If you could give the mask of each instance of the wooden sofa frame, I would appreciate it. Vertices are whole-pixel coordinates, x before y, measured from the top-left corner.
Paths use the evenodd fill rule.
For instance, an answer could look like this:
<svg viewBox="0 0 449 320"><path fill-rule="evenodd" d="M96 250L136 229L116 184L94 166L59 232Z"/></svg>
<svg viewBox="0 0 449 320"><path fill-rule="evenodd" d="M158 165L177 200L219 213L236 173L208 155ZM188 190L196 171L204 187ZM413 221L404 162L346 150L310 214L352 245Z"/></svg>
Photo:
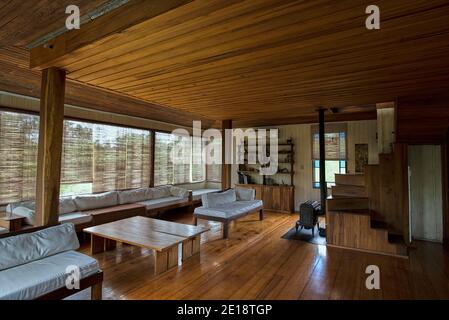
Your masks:
<svg viewBox="0 0 449 320"><path fill-rule="evenodd" d="M228 239L229 233L229 223L234 220L244 217L250 214L255 212L259 212L259 219L261 222L264 218L264 211L263 206L260 207L255 209L235 216L228 218L224 218L207 215L201 214L196 214L195 212L194 219L194 224L197 225L198 219L221 222L223 225L223 237L224 239Z"/></svg>

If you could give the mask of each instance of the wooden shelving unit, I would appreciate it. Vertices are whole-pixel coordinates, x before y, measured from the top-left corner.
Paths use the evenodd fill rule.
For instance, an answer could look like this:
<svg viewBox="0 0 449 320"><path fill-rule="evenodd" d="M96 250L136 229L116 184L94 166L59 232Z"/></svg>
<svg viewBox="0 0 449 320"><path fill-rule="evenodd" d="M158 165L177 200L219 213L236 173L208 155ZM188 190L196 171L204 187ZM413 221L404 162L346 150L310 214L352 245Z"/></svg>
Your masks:
<svg viewBox="0 0 449 320"><path fill-rule="evenodd" d="M250 181L246 184L238 184L239 187L242 187L254 189L256 193L256 198L264 201L264 208L268 210L283 212L294 212L294 174L294 143L279 143L278 164L278 172L273 175L262 175L262 183L255 183L257 182L250 177L260 176L260 164L249 164L246 158L244 164L239 165L239 173L248 176ZM282 183L278 183L271 177L277 177L280 176L288 176L290 180L286 184L282 179ZM247 154L247 143L245 143L245 154Z"/></svg>

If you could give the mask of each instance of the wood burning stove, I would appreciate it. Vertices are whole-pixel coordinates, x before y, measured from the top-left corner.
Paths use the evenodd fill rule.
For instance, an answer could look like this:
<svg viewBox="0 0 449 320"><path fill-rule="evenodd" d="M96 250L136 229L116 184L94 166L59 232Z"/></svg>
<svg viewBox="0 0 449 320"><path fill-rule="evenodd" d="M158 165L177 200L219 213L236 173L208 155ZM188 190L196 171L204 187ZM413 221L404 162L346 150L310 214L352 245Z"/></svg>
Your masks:
<svg viewBox="0 0 449 320"><path fill-rule="evenodd" d="M312 229L312 234L314 237L315 226L319 228L318 221L318 217L322 214L321 210L321 206L319 202L310 200L300 205L300 214L299 212L300 217L296 224L296 231L298 231L299 227L307 229Z"/></svg>

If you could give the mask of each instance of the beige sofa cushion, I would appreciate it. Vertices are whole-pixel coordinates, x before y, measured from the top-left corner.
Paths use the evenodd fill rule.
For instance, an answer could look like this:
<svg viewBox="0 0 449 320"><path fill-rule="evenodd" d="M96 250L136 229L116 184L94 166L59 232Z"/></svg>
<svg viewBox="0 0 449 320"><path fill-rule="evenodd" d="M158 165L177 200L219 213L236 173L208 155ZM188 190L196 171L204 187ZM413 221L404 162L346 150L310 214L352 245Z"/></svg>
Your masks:
<svg viewBox="0 0 449 320"><path fill-rule="evenodd" d="M232 189L219 193L211 193L203 194L202 197L202 203L204 207L209 208L213 208L231 203L235 202L237 200L236 193L234 189Z"/></svg>
<svg viewBox="0 0 449 320"><path fill-rule="evenodd" d="M59 212L61 215L64 214L71 213L77 211L77 207L73 198L71 197L63 197L65 198L60 198L59 205Z"/></svg>
<svg viewBox="0 0 449 320"><path fill-rule="evenodd" d="M25 224L33 226L34 224L35 226L35 210L30 209L26 207L18 207L14 209L12 213L19 216L25 217Z"/></svg>
<svg viewBox="0 0 449 320"><path fill-rule="evenodd" d="M108 192L100 194L76 196L74 200L79 211L83 211L114 206L118 204L118 193L114 191L115 192Z"/></svg>
<svg viewBox="0 0 449 320"><path fill-rule="evenodd" d="M119 192L118 194L118 198L119 204L124 204L135 203L141 201L145 201L147 198L147 188L141 188L137 189L129 190Z"/></svg>
<svg viewBox="0 0 449 320"><path fill-rule="evenodd" d="M4 270L45 258L65 251L76 250L79 248L79 242L73 224L63 224L57 226L44 229L36 232L9 237L0 240L0 270Z"/></svg>
<svg viewBox="0 0 449 320"><path fill-rule="evenodd" d="M179 197L183 198L187 198L189 195L189 190L187 190L187 189L175 186L171 186L170 188L170 192L171 196Z"/></svg>
<svg viewBox="0 0 449 320"><path fill-rule="evenodd" d="M235 188L236 192L237 200L240 201L250 201L255 199L255 191L254 189L244 188Z"/></svg>
<svg viewBox="0 0 449 320"><path fill-rule="evenodd" d="M151 194L151 199L158 199L172 196L171 191L171 187L173 186L157 186L159 187L151 188L150 189L149 194Z"/></svg>

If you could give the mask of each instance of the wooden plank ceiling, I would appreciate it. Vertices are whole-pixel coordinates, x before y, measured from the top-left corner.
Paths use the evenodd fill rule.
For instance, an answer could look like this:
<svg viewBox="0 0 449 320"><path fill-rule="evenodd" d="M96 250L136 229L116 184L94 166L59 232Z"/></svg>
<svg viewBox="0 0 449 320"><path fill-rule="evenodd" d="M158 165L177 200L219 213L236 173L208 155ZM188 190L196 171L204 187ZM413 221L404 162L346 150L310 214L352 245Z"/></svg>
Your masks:
<svg viewBox="0 0 449 320"><path fill-rule="evenodd" d="M352 0L325 0L304 1L282 0L196 0L126 28L117 34L106 34L103 39L76 45L64 43L65 39L76 41L96 29L87 25L78 31L71 31L51 41L51 49L66 44L62 53L46 54L50 48L39 47L32 50L32 66L37 69L53 65L67 70L69 79L154 104L218 120L233 119L236 123L256 125L313 121L316 107L348 107L342 113L371 115L375 103L393 101L402 96L443 92L449 89L449 2L445 0L389 0L364 2ZM365 28L365 9L368 4L377 4L381 11L381 30L370 31ZM110 25L97 19L89 24L102 28ZM128 4L129 12L134 12L132 6L141 5L141 0L133 0ZM118 16L119 9L108 14Z"/></svg>
<svg viewBox="0 0 449 320"><path fill-rule="evenodd" d="M82 17L86 15L99 7L111 3L110 0L29 0L25 1L13 0L0 0L0 90L22 95L39 98L41 87L41 72L29 70L30 53L25 47L30 43L64 26L67 16L65 12L66 6L71 4L79 6ZM184 126L191 126L193 120L202 120L205 127L213 126L216 121L176 109L170 109L119 93L92 86L76 81L67 79L65 103L87 108L177 124Z"/></svg>

